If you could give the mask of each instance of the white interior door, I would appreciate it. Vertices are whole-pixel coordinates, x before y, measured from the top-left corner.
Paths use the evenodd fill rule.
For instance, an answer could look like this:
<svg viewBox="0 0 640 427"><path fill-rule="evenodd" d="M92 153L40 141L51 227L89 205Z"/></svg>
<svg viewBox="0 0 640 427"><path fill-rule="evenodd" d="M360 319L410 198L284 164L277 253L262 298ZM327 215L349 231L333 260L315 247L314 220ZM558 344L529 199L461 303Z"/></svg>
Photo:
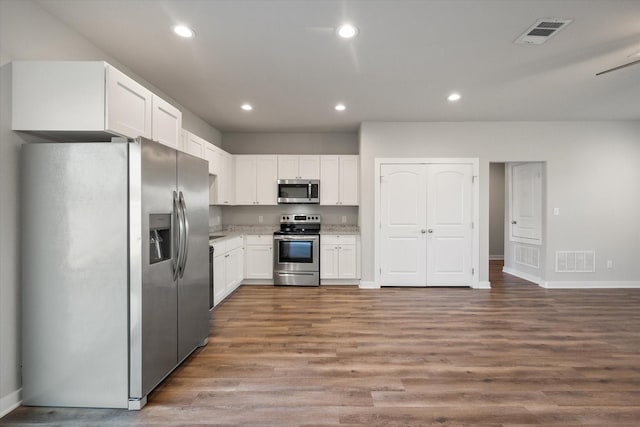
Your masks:
<svg viewBox="0 0 640 427"><path fill-rule="evenodd" d="M428 164L427 169L427 273L427 282L429 286L444 286L461 285L470 286L472 279L472 211L471 207L472 199L472 166L468 164Z"/></svg>
<svg viewBox="0 0 640 427"><path fill-rule="evenodd" d="M381 286L426 286L427 281L426 264L426 225L427 167L423 164L382 164L381 169L381 207L381 278Z"/></svg>
<svg viewBox="0 0 640 427"><path fill-rule="evenodd" d="M518 163L516 164L511 164L511 216L510 220L511 236L513 240L535 243L541 243L542 192L542 163Z"/></svg>

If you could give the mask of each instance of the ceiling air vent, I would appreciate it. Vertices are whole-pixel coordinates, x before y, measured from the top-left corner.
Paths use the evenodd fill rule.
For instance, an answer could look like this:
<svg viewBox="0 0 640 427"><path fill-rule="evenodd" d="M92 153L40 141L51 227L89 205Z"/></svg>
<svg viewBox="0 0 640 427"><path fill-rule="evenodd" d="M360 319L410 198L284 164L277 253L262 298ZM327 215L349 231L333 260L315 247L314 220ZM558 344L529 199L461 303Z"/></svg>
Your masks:
<svg viewBox="0 0 640 427"><path fill-rule="evenodd" d="M572 22L572 19L552 18L546 18L539 20L522 34L519 38L515 40L515 44L542 44Z"/></svg>

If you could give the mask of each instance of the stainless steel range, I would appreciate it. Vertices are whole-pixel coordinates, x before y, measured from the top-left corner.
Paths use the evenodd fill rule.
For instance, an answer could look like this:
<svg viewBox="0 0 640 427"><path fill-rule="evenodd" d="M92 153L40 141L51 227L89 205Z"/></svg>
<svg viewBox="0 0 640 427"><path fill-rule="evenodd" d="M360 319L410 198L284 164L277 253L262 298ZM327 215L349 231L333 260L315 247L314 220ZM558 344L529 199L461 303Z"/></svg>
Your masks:
<svg viewBox="0 0 640 427"><path fill-rule="evenodd" d="M311 286L320 286L320 215L314 214L287 214L280 217L280 231L274 232L274 270L273 275L274 285Z"/></svg>

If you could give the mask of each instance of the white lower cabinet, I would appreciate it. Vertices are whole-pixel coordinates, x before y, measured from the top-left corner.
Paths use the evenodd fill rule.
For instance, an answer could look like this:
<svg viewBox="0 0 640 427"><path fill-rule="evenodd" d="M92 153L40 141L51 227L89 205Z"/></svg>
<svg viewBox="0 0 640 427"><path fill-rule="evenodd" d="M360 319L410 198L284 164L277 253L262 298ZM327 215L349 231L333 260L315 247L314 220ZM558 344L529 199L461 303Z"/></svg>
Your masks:
<svg viewBox="0 0 640 427"><path fill-rule="evenodd" d="M217 305L235 290L239 286L243 279L243 268L244 264L243 247L243 237L239 236L219 241L214 243L214 307Z"/></svg>
<svg viewBox="0 0 640 427"><path fill-rule="evenodd" d="M321 279L358 279L358 252L357 237L353 235L346 236L338 235L323 235L321 238L321 262L320 275Z"/></svg>
<svg viewBox="0 0 640 427"><path fill-rule="evenodd" d="M245 279L265 279L272 280L273 276L273 234L267 235L247 235L245 238Z"/></svg>

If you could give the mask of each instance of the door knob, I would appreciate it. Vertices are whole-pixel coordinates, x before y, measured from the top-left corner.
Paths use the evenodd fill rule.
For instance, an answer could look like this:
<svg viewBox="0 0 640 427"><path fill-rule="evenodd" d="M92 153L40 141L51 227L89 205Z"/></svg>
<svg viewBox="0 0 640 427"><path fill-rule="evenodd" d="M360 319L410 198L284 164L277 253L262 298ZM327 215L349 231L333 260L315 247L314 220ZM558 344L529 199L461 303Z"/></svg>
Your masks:
<svg viewBox="0 0 640 427"><path fill-rule="evenodd" d="M510 222L512 223L510 224L516 225L517 223L518 222L514 220Z"/></svg>
<svg viewBox="0 0 640 427"><path fill-rule="evenodd" d="M427 232L431 234L432 232L433 234L433 229L428 229Z"/></svg>
<svg viewBox="0 0 640 427"><path fill-rule="evenodd" d="M426 233L426 229L421 229L421 233L424 234Z"/></svg>

